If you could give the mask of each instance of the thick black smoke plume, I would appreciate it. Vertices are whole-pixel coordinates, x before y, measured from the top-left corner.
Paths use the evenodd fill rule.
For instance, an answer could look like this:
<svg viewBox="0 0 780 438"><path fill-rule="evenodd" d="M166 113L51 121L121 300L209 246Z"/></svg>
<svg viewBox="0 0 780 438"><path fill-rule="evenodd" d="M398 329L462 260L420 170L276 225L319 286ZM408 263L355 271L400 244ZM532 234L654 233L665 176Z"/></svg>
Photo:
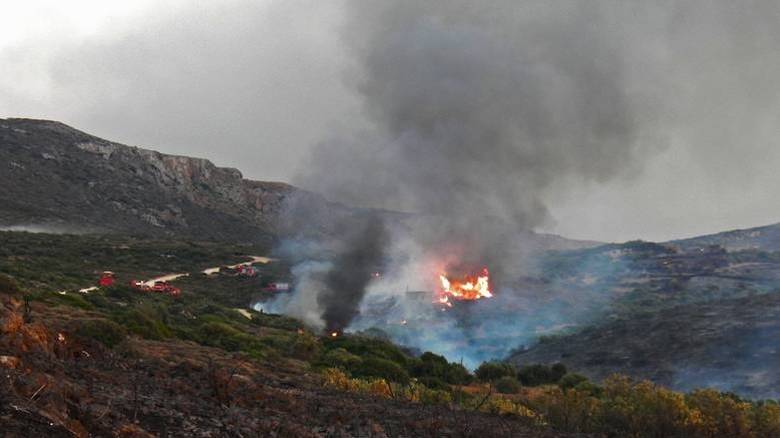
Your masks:
<svg viewBox="0 0 780 438"><path fill-rule="evenodd" d="M383 268L387 246L387 232L381 219L375 215L371 215L359 223L358 228L344 229L338 251L332 261L332 265L324 277L323 286L317 296L317 301L322 310L322 317L327 331L340 331L347 327L359 311L359 307L366 292L366 287L373 277Z"/></svg>
<svg viewBox="0 0 780 438"><path fill-rule="evenodd" d="M550 219L544 200L545 191L561 185L587 181L603 181L625 174L647 150L638 139L639 127L649 119L629 91L619 40L615 38L608 15L588 2L500 1L478 4L471 1L358 0L348 2L345 39L357 67L346 77L362 97L372 127L346 129L321 145L299 182L349 204L413 212L434 219L416 223L415 239L420 245L434 249L454 241L469 247L467 264L480 263L491 257L493 267L508 259L514 236L518 231L532 229Z"/></svg>

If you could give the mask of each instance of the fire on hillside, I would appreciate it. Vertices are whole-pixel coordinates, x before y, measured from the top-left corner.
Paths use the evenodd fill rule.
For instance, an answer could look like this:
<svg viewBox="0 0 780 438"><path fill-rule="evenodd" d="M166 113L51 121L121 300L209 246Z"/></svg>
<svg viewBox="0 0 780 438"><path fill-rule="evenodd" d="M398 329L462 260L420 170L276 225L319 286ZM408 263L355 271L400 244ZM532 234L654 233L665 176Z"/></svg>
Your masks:
<svg viewBox="0 0 780 438"><path fill-rule="evenodd" d="M480 273L475 275L467 274L460 279L450 276L445 273L439 275L440 285L437 295L437 299L438 303L451 307L453 300L458 301L471 301L493 297L490 287L489 270L485 266Z"/></svg>

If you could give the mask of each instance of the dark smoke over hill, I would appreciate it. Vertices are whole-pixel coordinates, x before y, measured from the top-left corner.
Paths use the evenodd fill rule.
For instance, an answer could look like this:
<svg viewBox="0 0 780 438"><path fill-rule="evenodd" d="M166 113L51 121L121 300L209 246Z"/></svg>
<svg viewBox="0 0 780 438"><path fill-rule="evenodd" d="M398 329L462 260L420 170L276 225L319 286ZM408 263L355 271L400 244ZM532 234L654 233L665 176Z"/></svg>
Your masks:
<svg viewBox="0 0 780 438"><path fill-rule="evenodd" d="M340 251L336 256L332 267L324 278L323 288L318 291L317 300L323 309L322 317L327 331L340 331L349 326L353 319L358 313L359 306L365 294L366 287L372 278L374 273L382 268L387 244L387 233L381 219L375 216L370 216L362 223L358 229L346 230Z"/></svg>
<svg viewBox="0 0 780 438"><path fill-rule="evenodd" d="M622 48L609 32L607 18L598 8L584 7L559 8L543 3L501 2L490 7L476 7L471 2L349 1L342 36L356 66L346 79L362 98L371 127L349 126L320 144L298 178L302 185L316 188L330 198L353 205L414 213L392 229L392 239L386 241L394 265L387 270L398 282L385 288L399 292L409 286L431 291L436 273L416 266L429 264L437 269L472 270L487 266L497 281L506 285L523 270L525 233L550 219L542 194L555 185L583 181L603 181L622 176L657 146L640 141L641 128L652 120L652 112L636 102L642 99L626 85ZM316 282L328 292L318 294L317 305L324 309L338 308L342 315L356 315L360 301L354 291L341 294L338 285ZM351 275L338 264L305 266L325 269L315 276L343 281ZM373 239L344 239L355 247L345 254L360 254L378 243ZM298 314L329 314L311 309L313 300L292 300L308 309Z"/></svg>
<svg viewBox="0 0 780 438"><path fill-rule="evenodd" d="M552 220L546 201L552 193L565 193L577 186L604 183L639 174L651 158L673 141L682 142L691 156L711 157L718 137L743 141L722 127L733 125L709 99L686 85L695 82L718 96L771 108L778 100L749 98L762 90L754 84L771 85L754 64L778 36L766 26L750 27L749 23L765 24L778 10L768 3L755 2L756 9L742 11L721 2L705 11L703 2L654 4L599 2L498 1L480 5L466 1L347 1L343 38L353 63L344 78L362 100L368 124L347 125L319 144L297 180L304 187L315 187L331 199L358 206L390 209L413 213L403 224L391 228L388 272L366 295L379 305L394 298L393 319L406 321L425 312L405 302L404 289L427 291L436 288L436 271L472 270L489 267L497 298L477 305L455 324L442 323L446 330L429 330L429 339L408 337L420 347L455 354L501 339L497 355L512 347L500 334L523 333L513 338L532 341L537 332L553 332L575 321L587 321L607 313L612 297L593 285L605 272L581 280L597 305L589 306L565 282L537 285L527 282L533 262L522 234ZM758 82L720 90L720 81L697 81L702 67L718 65L723 75L745 68ZM355 327L368 328L377 320L362 313ZM777 72L777 57L767 56L759 64ZM603 266L607 274L625 267L609 259ZM521 322L514 317L522 310L535 315ZM744 140L752 144L757 138L751 132ZM761 123L744 118L747 127Z"/></svg>
<svg viewBox="0 0 780 438"><path fill-rule="evenodd" d="M539 2L502 2L476 6L472 2L350 1L344 39L357 65L348 80L361 96L373 126L369 131L343 131L321 145L300 179L305 185L316 186L328 195L354 204L441 215L458 228L474 227L488 217L498 217L526 230L549 219L541 193L560 178L603 181L620 175L655 148L639 142L639 130L649 117L628 90L620 45L612 36L606 16L589 4L566 8Z"/></svg>

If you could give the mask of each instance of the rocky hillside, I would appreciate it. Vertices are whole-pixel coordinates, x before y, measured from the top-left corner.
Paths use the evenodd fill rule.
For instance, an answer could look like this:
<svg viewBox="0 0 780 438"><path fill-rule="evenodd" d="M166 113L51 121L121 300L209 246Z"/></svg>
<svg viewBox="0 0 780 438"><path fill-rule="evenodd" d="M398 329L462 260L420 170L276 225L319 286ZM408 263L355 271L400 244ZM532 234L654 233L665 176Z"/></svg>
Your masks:
<svg viewBox="0 0 780 438"><path fill-rule="evenodd" d="M780 224L774 224L765 226L746 229L734 230L675 241L672 243L685 248L697 247L701 247L709 245L719 245L730 250L753 249L757 249L769 251L780 251Z"/></svg>
<svg viewBox="0 0 780 438"><path fill-rule="evenodd" d="M707 246L695 246L694 240L661 244L637 242L552 254L545 260L544 273L548 280L576 286L586 280L600 291L600 308L590 310L594 316L590 323L544 337L530 348L517 351L510 360L517 364L562 362L597 380L617 371L683 390L699 387L714 387L754 398L777 398L780 373L776 366L780 358L776 347L780 334L780 252L757 249L737 249L721 246L711 237L698 239ZM747 237L756 231L747 230L738 233Z"/></svg>
<svg viewBox="0 0 780 438"><path fill-rule="evenodd" d="M343 209L316 195L302 191L283 183L252 181L243 178L239 170L219 167L204 159L169 155L141 148L122 145L92 136L58 122L26 119L0 119L0 227L29 226L57 231L116 232L141 235L195 237L199 239L254 242L266 240L277 231L286 207L304 204L319 211L323 217Z"/></svg>
<svg viewBox="0 0 780 438"><path fill-rule="evenodd" d="M310 235L338 233L334 227L361 215L364 211L329 202L321 195L302 190L285 183L246 180L238 169L218 167L206 159L169 155L146 149L119 144L90 135L55 121L8 118L0 121L0 229L74 233L113 233L155 237L189 238L228 242L268 243L281 234L302 231ZM527 232L524 240L535 250L582 248L597 242L577 241L554 235ZM411 215L383 210L384 217L392 222L403 221ZM438 224L439 218L433 217L426 219Z"/></svg>

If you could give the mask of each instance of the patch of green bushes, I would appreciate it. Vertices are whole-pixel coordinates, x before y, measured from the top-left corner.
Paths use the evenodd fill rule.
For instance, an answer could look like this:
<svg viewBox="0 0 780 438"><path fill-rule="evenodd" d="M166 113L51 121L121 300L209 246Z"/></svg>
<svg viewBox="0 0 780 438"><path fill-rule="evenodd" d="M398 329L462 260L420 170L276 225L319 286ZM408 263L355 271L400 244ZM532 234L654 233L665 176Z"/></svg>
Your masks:
<svg viewBox="0 0 780 438"><path fill-rule="evenodd" d="M454 385L464 385L470 383L473 379L468 370L460 364L448 362L445 357L429 352L425 352L418 358L410 361L408 368L411 375L420 379L435 379Z"/></svg>
<svg viewBox="0 0 780 438"><path fill-rule="evenodd" d="M434 390L451 391L451 387L444 381L439 378L435 377L430 377L427 376L423 377L417 378L418 383L422 384L426 387Z"/></svg>
<svg viewBox="0 0 780 438"><path fill-rule="evenodd" d="M257 347L259 343L256 339L238 330L227 324L219 322L206 322L200 326L198 331L200 336L201 343L211 346L221 348L228 351L249 350Z"/></svg>
<svg viewBox="0 0 780 438"><path fill-rule="evenodd" d="M372 377L381 378L390 381L402 383L409 383L409 376L405 369L397 363L390 360L376 357L368 357L361 361L360 364L352 369L352 374L358 377Z"/></svg>
<svg viewBox="0 0 780 438"><path fill-rule="evenodd" d="M558 381L558 385L565 390L567 389L578 388L583 384L588 382L588 378L582 375L574 373L567 373Z"/></svg>
<svg viewBox="0 0 780 438"><path fill-rule="evenodd" d="M94 305L85 299L84 295L73 293L60 294L58 293L51 293L47 298L52 301L56 303L78 308L85 310L94 310Z"/></svg>
<svg viewBox="0 0 780 438"><path fill-rule="evenodd" d="M389 342L373 338L369 338L358 336L340 336L334 338L330 337L323 339L323 345L326 351L338 348L343 348L351 353L364 358L381 358L395 363L402 367L406 367L409 357L397 346Z"/></svg>
<svg viewBox="0 0 780 438"><path fill-rule="evenodd" d="M504 377L516 377L517 372L513 365L502 362L490 361L492 362L484 362L475 370L475 375L481 382L492 382Z"/></svg>
<svg viewBox="0 0 780 438"><path fill-rule="evenodd" d="M517 394L521 389L521 385L519 381L515 378L510 376L505 376L498 379L493 383L497 391L502 394Z"/></svg>
<svg viewBox="0 0 780 438"><path fill-rule="evenodd" d="M562 363L557 363L549 367L548 365L538 364L523 366L517 373L517 378L524 386L537 386L545 384L556 384L567 372L566 368Z"/></svg>
<svg viewBox="0 0 780 438"><path fill-rule="evenodd" d="M348 371L349 370L354 369L361 364L362 360L360 356L351 353L343 348L339 347L328 351L323 355L319 362L323 366L331 368L337 368Z"/></svg>
<svg viewBox="0 0 780 438"><path fill-rule="evenodd" d="M108 348L112 348L124 341L127 337L127 333L124 327L110 320L99 318L93 319L79 319L74 322L75 328L75 335L79 337L96 340Z"/></svg>
<svg viewBox="0 0 780 438"><path fill-rule="evenodd" d="M160 315L160 312L149 306L140 305L142 306L136 306L126 311L115 314L113 319L120 324L127 328L128 331L147 339L160 340L174 336L173 332L163 321Z"/></svg>
<svg viewBox="0 0 780 438"><path fill-rule="evenodd" d="M296 335L292 343L289 347L289 355L294 358L307 361L312 360L319 356L321 350L321 346L317 338L309 333L303 332Z"/></svg>

